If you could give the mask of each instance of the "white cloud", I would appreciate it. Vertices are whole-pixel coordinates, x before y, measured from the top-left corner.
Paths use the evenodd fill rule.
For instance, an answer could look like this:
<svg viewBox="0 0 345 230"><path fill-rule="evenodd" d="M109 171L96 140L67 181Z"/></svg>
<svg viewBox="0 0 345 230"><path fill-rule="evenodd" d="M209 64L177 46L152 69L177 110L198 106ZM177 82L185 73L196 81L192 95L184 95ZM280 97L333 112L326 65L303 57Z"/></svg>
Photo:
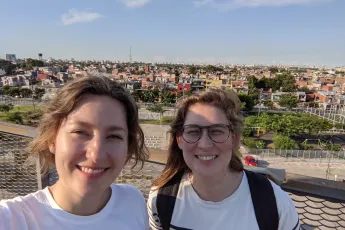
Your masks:
<svg viewBox="0 0 345 230"><path fill-rule="evenodd" d="M237 8L248 7L275 7L293 5L297 5L310 4L324 2L331 1L333 0L194 0L194 4L197 6L209 5L216 8L224 10L228 10Z"/></svg>
<svg viewBox="0 0 345 230"><path fill-rule="evenodd" d="M151 2L153 0L119 0L128 7L131 8L141 7Z"/></svg>
<svg viewBox="0 0 345 230"><path fill-rule="evenodd" d="M93 21L99 18L104 17L98 13L94 13L86 11L87 10L70 9L69 8L68 12L61 15L61 22L65 25L70 25L76 23L88 22Z"/></svg>

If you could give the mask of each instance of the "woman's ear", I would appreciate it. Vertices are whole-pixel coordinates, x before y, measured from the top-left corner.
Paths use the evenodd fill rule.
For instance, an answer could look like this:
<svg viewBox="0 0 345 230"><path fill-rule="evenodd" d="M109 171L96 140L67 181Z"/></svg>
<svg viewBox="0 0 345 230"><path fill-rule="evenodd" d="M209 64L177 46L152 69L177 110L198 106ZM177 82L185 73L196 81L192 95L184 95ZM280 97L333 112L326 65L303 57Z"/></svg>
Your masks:
<svg viewBox="0 0 345 230"><path fill-rule="evenodd" d="M177 143L179 148L182 150L182 137L179 135L177 135L176 138Z"/></svg>
<svg viewBox="0 0 345 230"><path fill-rule="evenodd" d="M50 145L49 143L49 149L52 154L55 154L55 143L51 143Z"/></svg>

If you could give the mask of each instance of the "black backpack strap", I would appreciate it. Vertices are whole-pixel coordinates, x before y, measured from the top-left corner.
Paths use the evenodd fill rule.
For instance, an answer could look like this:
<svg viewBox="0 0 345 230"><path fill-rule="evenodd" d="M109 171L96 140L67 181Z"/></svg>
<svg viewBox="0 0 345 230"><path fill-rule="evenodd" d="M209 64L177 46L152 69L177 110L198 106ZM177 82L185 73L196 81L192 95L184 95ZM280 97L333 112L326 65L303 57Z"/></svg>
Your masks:
<svg viewBox="0 0 345 230"><path fill-rule="evenodd" d="M279 226L279 217L278 213L276 200L273 188L270 182L266 177L247 170L244 170L248 179L249 186L257 222L260 230L277 230Z"/></svg>
<svg viewBox="0 0 345 230"><path fill-rule="evenodd" d="M175 204L177 195L182 177L184 173L185 172L181 171L176 174L173 178L162 187L159 190L157 195L156 204L159 219L163 230L169 230Z"/></svg>

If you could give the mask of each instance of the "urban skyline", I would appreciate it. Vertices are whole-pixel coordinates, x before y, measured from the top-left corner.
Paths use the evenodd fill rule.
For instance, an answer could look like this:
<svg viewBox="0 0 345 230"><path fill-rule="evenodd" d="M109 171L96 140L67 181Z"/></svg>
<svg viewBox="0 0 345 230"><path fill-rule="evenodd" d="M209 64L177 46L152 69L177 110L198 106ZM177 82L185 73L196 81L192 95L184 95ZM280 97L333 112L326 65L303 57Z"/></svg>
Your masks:
<svg viewBox="0 0 345 230"><path fill-rule="evenodd" d="M197 1L167 0L110 0L97 4L92 1L82 1L78 0L68 4L51 2L45 3L37 0L31 2L19 1L0 3L0 18L7 22L6 35L0 38L0 56L4 58L6 54L16 54L18 58L37 58L37 53L42 52L45 58L52 57L56 59L96 60L129 61L129 47L132 46L132 60L148 62L199 63L290 65L345 66L345 33L343 29L345 18L343 12L345 2L338 0L290 0L278 1L266 0L254 1L250 0L234 1L201 0ZM22 5L19 10L18 3Z"/></svg>

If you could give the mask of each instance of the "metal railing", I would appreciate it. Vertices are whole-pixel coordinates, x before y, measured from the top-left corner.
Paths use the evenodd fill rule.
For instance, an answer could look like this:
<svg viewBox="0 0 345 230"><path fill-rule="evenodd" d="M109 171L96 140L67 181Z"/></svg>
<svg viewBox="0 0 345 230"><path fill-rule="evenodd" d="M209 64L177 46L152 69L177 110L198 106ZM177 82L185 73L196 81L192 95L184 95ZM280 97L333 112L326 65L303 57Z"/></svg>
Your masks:
<svg viewBox="0 0 345 230"><path fill-rule="evenodd" d="M328 162L330 161L334 163L338 162L341 163L345 163L345 151L333 151L311 150L290 150L268 149L249 149L247 154L254 155L263 159L277 160L286 161L299 161L304 160L302 161L321 162Z"/></svg>
<svg viewBox="0 0 345 230"><path fill-rule="evenodd" d="M21 195L25 195L29 193L34 192L42 188L41 181L41 173L37 170L39 163L36 158L29 155L25 150L25 148L31 139L25 136L13 135L8 133L4 133L0 132L0 199L9 199Z"/></svg>

